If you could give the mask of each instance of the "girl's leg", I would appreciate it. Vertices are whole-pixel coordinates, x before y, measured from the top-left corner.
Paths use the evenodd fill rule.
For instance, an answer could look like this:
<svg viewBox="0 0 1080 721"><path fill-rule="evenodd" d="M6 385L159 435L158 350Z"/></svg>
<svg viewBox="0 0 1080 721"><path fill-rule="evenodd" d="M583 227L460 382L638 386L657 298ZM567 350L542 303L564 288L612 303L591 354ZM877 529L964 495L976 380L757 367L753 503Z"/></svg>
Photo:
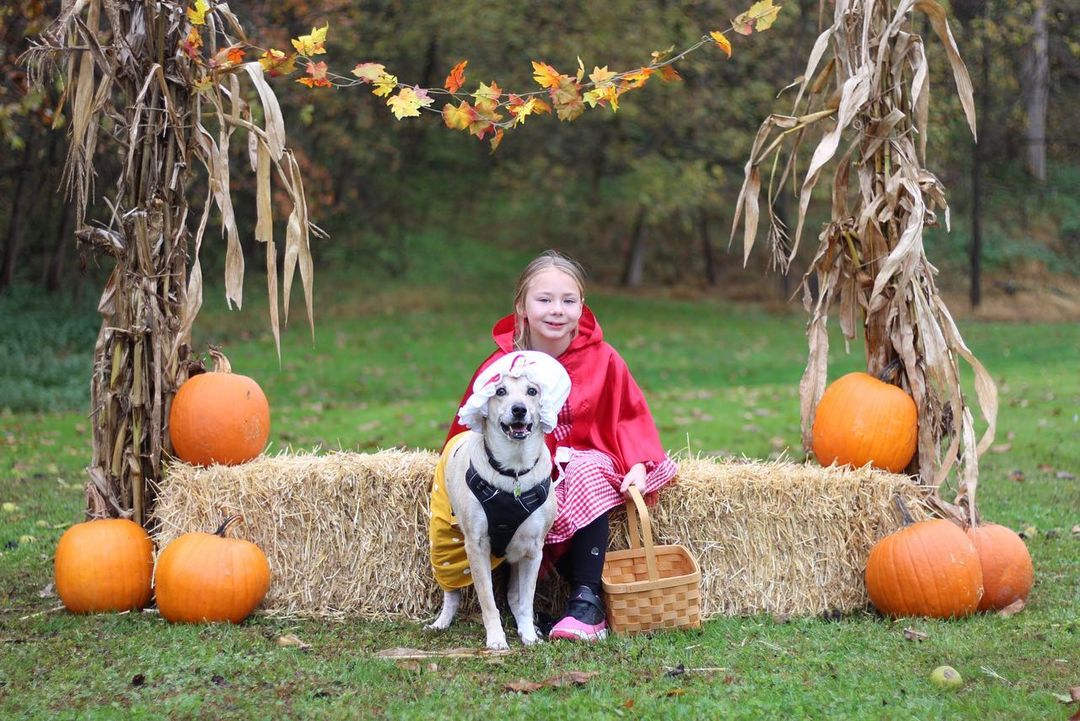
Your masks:
<svg viewBox="0 0 1080 721"><path fill-rule="evenodd" d="M567 603L565 615L555 626L550 634L552 638L599 640L606 636L606 620L602 602L600 598L601 574L608 541L608 514L605 512L592 522L575 533L571 540L571 547L556 565L561 575L572 583L573 588Z"/></svg>

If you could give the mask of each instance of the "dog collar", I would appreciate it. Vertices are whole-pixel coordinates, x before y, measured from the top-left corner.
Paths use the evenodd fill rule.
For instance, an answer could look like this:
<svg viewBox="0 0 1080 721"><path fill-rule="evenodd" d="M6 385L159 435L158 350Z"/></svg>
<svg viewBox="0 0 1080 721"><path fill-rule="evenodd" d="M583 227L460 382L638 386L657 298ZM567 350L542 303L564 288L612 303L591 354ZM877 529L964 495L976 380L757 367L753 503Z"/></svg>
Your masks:
<svg viewBox="0 0 1080 721"><path fill-rule="evenodd" d="M520 495L520 486L518 482L520 477L532 471L540 461L540 455L529 468L521 470L512 469L508 469L502 466L495 458L485 441L483 445L489 463L494 470L501 475L515 479L515 496Z"/></svg>

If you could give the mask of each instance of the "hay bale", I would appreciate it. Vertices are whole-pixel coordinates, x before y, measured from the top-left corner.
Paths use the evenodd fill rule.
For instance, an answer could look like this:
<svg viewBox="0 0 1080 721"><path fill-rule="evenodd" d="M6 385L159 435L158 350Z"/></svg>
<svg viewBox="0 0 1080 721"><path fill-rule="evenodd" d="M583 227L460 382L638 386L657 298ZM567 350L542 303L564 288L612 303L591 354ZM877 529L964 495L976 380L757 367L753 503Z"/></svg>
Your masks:
<svg viewBox="0 0 1080 721"><path fill-rule="evenodd" d="M441 597L429 571L427 549L428 489L437 457L434 452L388 450L375 453L286 454L260 458L241 466L200 468L178 463L168 466L155 508L159 549L184 531L212 529L226 514L242 513L247 521L240 533L266 551L274 576L264 607L272 613L315 616L351 615L369 619L426 619L436 614ZM703 578L702 617L764 613L799 615L859 609L867 603L862 574L872 544L900 526L892 498L901 495L916 519L930 516L925 490L905 477L870 469L829 469L793 463L682 458L677 480L661 492L659 504L650 509L656 542L685 544L699 558ZM625 517L619 511L613 519L612 548L627 548Z"/></svg>

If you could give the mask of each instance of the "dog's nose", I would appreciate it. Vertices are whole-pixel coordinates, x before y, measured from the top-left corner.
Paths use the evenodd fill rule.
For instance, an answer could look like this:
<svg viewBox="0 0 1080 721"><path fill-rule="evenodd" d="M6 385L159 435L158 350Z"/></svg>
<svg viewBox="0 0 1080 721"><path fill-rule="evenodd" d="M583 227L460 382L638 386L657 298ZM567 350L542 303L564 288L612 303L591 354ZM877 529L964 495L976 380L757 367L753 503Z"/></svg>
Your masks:
<svg viewBox="0 0 1080 721"><path fill-rule="evenodd" d="M512 405L511 410L512 417L516 419L524 418L527 413L527 409L525 405L520 403L516 403Z"/></svg>

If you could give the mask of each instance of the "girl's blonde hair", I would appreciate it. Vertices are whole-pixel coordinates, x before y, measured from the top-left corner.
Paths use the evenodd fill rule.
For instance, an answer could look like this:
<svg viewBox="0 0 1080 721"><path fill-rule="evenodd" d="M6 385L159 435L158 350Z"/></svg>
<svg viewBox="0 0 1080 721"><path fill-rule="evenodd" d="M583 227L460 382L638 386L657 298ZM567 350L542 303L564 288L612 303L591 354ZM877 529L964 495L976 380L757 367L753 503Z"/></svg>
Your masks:
<svg viewBox="0 0 1080 721"><path fill-rule="evenodd" d="M514 299L515 332L514 350L528 350L530 346L530 333L525 317L525 298L530 284L539 273L552 268L562 271L574 280L578 288L581 302L584 303L585 270L578 262L554 250L548 250L537 257L526 266L520 275L516 287Z"/></svg>

